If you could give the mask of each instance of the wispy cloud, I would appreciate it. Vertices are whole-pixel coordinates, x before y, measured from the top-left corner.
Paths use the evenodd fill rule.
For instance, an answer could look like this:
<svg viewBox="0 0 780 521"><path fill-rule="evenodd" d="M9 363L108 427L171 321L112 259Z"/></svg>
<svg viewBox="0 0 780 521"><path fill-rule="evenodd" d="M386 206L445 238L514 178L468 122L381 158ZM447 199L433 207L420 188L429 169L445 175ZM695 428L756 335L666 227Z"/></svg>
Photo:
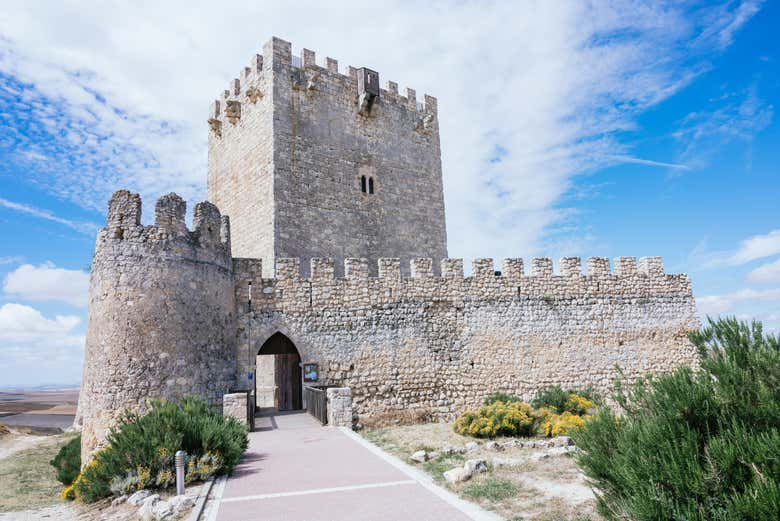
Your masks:
<svg viewBox="0 0 780 521"><path fill-rule="evenodd" d="M750 236L742 240L734 250L707 252L703 243L697 246L691 256L691 261L706 269L728 266L739 266L760 259L780 254L780 229L763 234Z"/></svg>
<svg viewBox="0 0 780 521"><path fill-rule="evenodd" d="M608 158L617 163L639 164L643 165L665 168L676 170L690 170L689 166L684 164L664 162L645 159L628 156L619 156L611 156Z"/></svg>
<svg viewBox="0 0 780 521"><path fill-rule="evenodd" d="M772 262L762 265L752 270L747 276L747 280L754 283L780 283L780 258Z"/></svg>
<svg viewBox="0 0 780 521"><path fill-rule="evenodd" d="M682 162L702 167L708 163L711 156L718 152L726 144L737 141L750 144L756 135L770 125L774 114L774 106L761 98L758 94L757 85L753 84L745 92L738 96L730 96L715 101L714 109L688 113L682 120L673 135L683 146L679 156Z"/></svg>
<svg viewBox="0 0 780 521"><path fill-rule="evenodd" d="M22 256L2 256L4 257L0 257L0 265L4 265L15 264L20 263L24 261L24 257Z"/></svg>
<svg viewBox="0 0 780 521"><path fill-rule="evenodd" d="M698 37L698 42L706 45L715 42L718 48L722 50L729 46L733 42L735 35L761 8L764 0L749 0L740 2L729 2L722 4L708 13L710 21L708 28Z"/></svg>
<svg viewBox="0 0 780 521"><path fill-rule="evenodd" d="M780 288L758 290L748 288L721 295L714 295L697 297L696 300L699 312L705 315L714 315L723 314L732 311L737 303L748 301L771 302L780 302Z"/></svg>
<svg viewBox="0 0 780 521"><path fill-rule="evenodd" d="M0 197L0 207L2 207L30 215L34 217L46 220L60 224L82 233L89 234L94 234L99 227L97 224L83 221L76 221L59 217L47 210L34 207L26 204L14 202Z"/></svg>

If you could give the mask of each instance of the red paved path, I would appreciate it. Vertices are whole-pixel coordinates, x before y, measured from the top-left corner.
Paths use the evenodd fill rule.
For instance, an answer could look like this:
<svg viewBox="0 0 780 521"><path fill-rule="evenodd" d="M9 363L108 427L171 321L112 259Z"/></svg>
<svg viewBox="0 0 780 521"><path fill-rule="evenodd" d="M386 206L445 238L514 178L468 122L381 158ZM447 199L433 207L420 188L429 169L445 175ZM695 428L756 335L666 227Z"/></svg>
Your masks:
<svg viewBox="0 0 780 521"><path fill-rule="evenodd" d="M394 521L402 520L429 521L463 521L494 518L490 515L451 497L449 501L442 499L451 495L432 486L430 480L413 471L403 471L342 430L322 427L310 416L304 413L258 418L257 431L250 433L249 448L241 463L226 483L211 518L220 521ZM462 507L472 515L464 514Z"/></svg>

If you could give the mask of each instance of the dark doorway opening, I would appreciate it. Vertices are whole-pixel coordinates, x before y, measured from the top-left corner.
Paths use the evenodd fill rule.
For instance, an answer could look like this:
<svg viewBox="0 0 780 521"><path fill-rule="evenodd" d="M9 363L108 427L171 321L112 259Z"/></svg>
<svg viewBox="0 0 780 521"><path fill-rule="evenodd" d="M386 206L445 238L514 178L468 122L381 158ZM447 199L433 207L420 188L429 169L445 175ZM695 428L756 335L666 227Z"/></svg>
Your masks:
<svg viewBox="0 0 780 521"><path fill-rule="evenodd" d="M275 407L280 411L298 410L302 409L302 381L301 358L293 342L281 333L277 332L268 339L259 350L258 355L273 357L272 371L275 390L273 400ZM264 378L270 379L271 363L266 363L262 365L267 374L258 374L255 380L256 384ZM261 364L258 365L258 373L261 369ZM261 390L256 389L256 395Z"/></svg>

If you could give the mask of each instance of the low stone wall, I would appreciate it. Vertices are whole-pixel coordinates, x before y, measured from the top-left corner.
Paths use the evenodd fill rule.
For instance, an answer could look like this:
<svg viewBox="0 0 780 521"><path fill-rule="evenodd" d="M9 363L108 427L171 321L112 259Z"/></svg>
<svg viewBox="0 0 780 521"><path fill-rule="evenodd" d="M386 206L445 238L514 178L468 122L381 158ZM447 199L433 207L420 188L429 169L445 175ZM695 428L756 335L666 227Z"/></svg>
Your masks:
<svg viewBox="0 0 780 521"><path fill-rule="evenodd" d="M328 426L333 427L347 427L351 429L353 425L352 393L350 388L329 388L326 390L327 396L327 412Z"/></svg>
<svg viewBox="0 0 780 521"><path fill-rule="evenodd" d="M245 392L239 392L235 393L228 393L223 396L223 416L232 417L236 419L248 427L251 427L252 419L250 414L249 393Z"/></svg>

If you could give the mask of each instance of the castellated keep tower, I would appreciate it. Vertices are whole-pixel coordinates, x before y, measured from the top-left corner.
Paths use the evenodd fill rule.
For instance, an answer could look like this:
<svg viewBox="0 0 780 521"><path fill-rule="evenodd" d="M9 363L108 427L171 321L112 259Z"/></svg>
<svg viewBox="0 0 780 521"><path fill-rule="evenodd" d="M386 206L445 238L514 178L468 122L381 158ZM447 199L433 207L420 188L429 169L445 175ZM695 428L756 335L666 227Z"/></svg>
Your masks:
<svg viewBox="0 0 780 521"><path fill-rule="evenodd" d="M300 258L306 272L311 258L333 257L340 275L343 258L369 258L373 275L378 257L398 257L406 267L410 259L419 257L446 258L447 251L438 120L436 99L426 94L419 103L412 88L402 97L395 82L387 82L386 88L380 88L378 73L366 68L347 68L347 74L340 74L337 61L328 57L323 67L315 63L315 53L304 49L300 58L292 55L290 43L274 37L211 106L208 159L208 198L231 218L233 229L233 254L238 257L262 258L266 277L273 275L276 258Z"/></svg>
<svg viewBox="0 0 780 521"><path fill-rule="evenodd" d="M124 411L145 412L150 398L175 399L191 394L246 420L257 406L300 410L306 385L328 386L328 422L348 427L370 417L393 418L396 413L446 421L481 404L486 395L497 390L531 399L541 386L592 387L608 395L619 377L626 385L646 375L697 363L696 351L685 335L699 325L688 275L666 273L659 257L575 258L561 258L556 272L551 259L474 259L470 275L465 277L463 260L447 258L436 102L428 95L420 106L411 90L402 98L393 83L380 90L376 72L353 68L343 76L331 58L320 68L309 50L297 61L286 42L274 38L214 105L209 123L209 201L195 205L191 231L185 224L185 202L173 193L157 200L153 225L142 225L140 196L121 189L109 201L106 225L98 234L91 271L86 349L77 423L82 425L82 457L85 464Z"/></svg>

